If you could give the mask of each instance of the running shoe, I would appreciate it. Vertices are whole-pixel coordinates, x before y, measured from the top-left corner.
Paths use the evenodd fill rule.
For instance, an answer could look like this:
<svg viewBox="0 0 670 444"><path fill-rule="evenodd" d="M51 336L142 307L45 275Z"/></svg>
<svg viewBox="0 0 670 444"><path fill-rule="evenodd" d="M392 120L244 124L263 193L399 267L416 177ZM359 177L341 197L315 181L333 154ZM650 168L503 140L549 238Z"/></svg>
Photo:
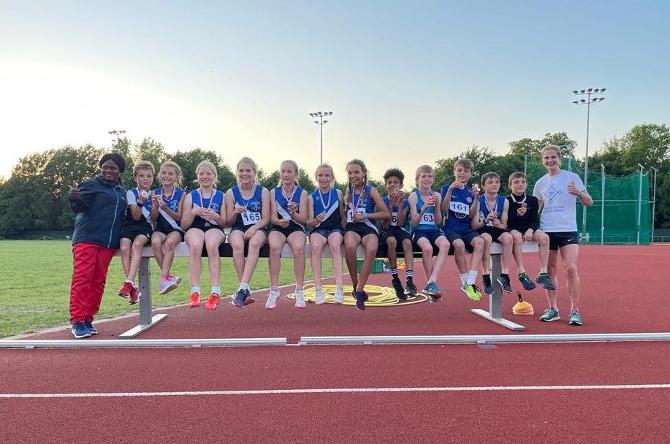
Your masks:
<svg viewBox="0 0 670 444"><path fill-rule="evenodd" d="M545 272L541 273L540 272L536 279L537 283L542 285L542 287L546 290L555 290L555 286L551 279L551 277Z"/></svg>
<svg viewBox="0 0 670 444"><path fill-rule="evenodd" d="M518 274L518 278L520 282L521 282L524 289L528 291L533 290L536 286L528 276L525 272L523 272Z"/></svg>
<svg viewBox="0 0 670 444"><path fill-rule="evenodd" d="M280 292L277 290L272 290L268 293L268 297L265 306L266 309L272 309L276 308L277 304L277 301L280 296Z"/></svg>
<svg viewBox="0 0 670 444"><path fill-rule="evenodd" d="M408 278L406 281L405 292L408 296L413 297L418 293L418 291L414 283L412 278Z"/></svg>
<svg viewBox="0 0 670 444"><path fill-rule="evenodd" d="M244 306L251 305L249 304L255 303L255 299L251 294L250 290L249 289L245 289L244 292Z"/></svg>
<svg viewBox="0 0 670 444"><path fill-rule="evenodd" d="M355 294L356 304L356 308L361 311L364 311L366 308L365 303L368 299L368 294L364 291L356 291Z"/></svg>
<svg viewBox="0 0 670 444"><path fill-rule="evenodd" d="M344 302L344 294L343 287L339 284L336 288L334 299L336 304L343 304Z"/></svg>
<svg viewBox="0 0 670 444"><path fill-rule="evenodd" d="M512 293L512 289L510 280L508 274L505 274L501 273L499 277L498 276L497 281L500 285L503 291L508 293Z"/></svg>
<svg viewBox="0 0 670 444"><path fill-rule="evenodd" d="M128 281L125 281L120 288L117 294L127 299L129 298L133 290L133 283Z"/></svg>
<svg viewBox="0 0 670 444"><path fill-rule="evenodd" d="M570 315L569 321L569 325L580 326L584 325L583 324L579 311L575 309L572 309Z"/></svg>
<svg viewBox="0 0 670 444"><path fill-rule="evenodd" d="M91 334L88 328L86 327L84 322L77 322L71 325L71 331L75 339L79 339L86 338L91 336Z"/></svg>
<svg viewBox="0 0 670 444"><path fill-rule="evenodd" d="M190 294L189 300L189 304L191 308L195 308L199 307L201 299L200 300L200 295L198 292L194 292Z"/></svg>
<svg viewBox="0 0 670 444"><path fill-rule="evenodd" d="M205 303L205 308L209 310L216 310L218 305L220 301L220 297L219 295L215 293L211 293Z"/></svg>
<svg viewBox="0 0 670 444"><path fill-rule="evenodd" d="M481 293L479 288L474 284L468 284L466 283L461 289L468 297L470 299L473 301L479 301L481 298Z"/></svg>
<svg viewBox="0 0 670 444"><path fill-rule="evenodd" d="M85 321L84 324L85 326L88 330L91 335L97 335L97 330L93 324L93 322L91 321Z"/></svg>
<svg viewBox="0 0 670 444"><path fill-rule="evenodd" d="M484 293L488 295L489 295L493 294L494 290L492 284L491 278L489 274L483 274L482 276Z"/></svg>
<svg viewBox="0 0 670 444"><path fill-rule="evenodd" d="M540 318L541 321L547 322L551 322L556 321L560 319L560 315L558 309L551 307L547 309L546 309L543 314Z"/></svg>
<svg viewBox="0 0 670 444"><path fill-rule="evenodd" d="M178 282L177 282L175 277L161 277L160 281L159 282L159 294L165 294L177 288Z"/></svg>
<svg viewBox="0 0 670 444"><path fill-rule="evenodd" d="M295 307L298 308L302 309L306 308L306 303L304 293L304 292L301 288L300 290L296 289L295 294Z"/></svg>
<svg viewBox="0 0 670 444"><path fill-rule="evenodd" d="M245 298L246 298L244 289L238 289L235 294L234 296L233 303L236 307L241 308L245 305Z"/></svg>
<svg viewBox="0 0 670 444"><path fill-rule="evenodd" d="M441 291L437 284L435 282L431 282L426 285L422 291L422 292L428 296L431 302L434 302L440 299L441 295Z"/></svg>
<svg viewBox="0 0 670 444"><path fill-rule="evenodd" d="M132 305L136 304L139 300L141 296L141 292L140 292L138 287L134 286L132 286L132 290L128 299L129 300L129 304Z"/></svg>
<svg viewBox="0 0 670 444"><path fill-rule="evenodd" d="M317 289L315 293L315 304L317 305L321 305L325 303L325 296L324 292L320 289ZM297 295L298 291L296 291L296 307L297 305L298 296ZM304 300L304 293L303 295L301 290L300 292L302 296L303 302ZM303 308L305 307L300 307Z"/></svg>
<svg viewBox="0 0 670 444"><path fill-rule="evenodd" d="M397 276L397 275L392 278L392 285L395 291L396 295L399 300L406 300L407 296L400 280Z"/></svg>

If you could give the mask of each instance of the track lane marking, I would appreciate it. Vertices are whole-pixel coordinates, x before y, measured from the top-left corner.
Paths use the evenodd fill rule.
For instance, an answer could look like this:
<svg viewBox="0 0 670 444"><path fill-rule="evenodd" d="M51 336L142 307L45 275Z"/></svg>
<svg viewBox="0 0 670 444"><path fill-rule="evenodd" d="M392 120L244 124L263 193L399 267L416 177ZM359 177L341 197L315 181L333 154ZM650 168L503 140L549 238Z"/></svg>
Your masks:
<svg viewBox="0 0 670 444"><path fill-rule="evenodd" d="M664 389L670 389L670 384L624 384L622 385L564 385L542 386L474 386L436 387L379 387L357 388L320 388L286 389L236 390L179 391L145 392L55 393L0 393L0 399L33 398L101 398L124 397L172 397L195 396L246 396L291 394L289 395L313 394L352 393L407 393L436 392L491 392L524 391L562 391L617 390L634 390L645 389L649 390Z"/></svg>

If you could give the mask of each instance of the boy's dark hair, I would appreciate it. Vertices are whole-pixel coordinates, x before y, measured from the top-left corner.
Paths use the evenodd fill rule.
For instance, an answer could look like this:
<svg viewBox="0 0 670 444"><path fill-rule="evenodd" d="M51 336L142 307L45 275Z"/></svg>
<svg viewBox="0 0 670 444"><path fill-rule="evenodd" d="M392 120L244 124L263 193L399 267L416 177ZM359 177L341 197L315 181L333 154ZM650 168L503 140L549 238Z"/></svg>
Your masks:
<svg viewBox="0 0 670 444"><path fill-rule="evenodd" d="M396 168L389 168L385 173L383 177L385 182L389 177L397 177L400 181L402 185L404 182L404 174L400 169Z"/></svg>
<svg viewBox="0 0 670 444"><path fill-rule="evenodd" d="M99 162L99 165L101 168L103 164L109 160L111 160L118 166L120 173L124 173L126 164L124 158L120 154L116 153L108 153L103 155Z"/></svg>

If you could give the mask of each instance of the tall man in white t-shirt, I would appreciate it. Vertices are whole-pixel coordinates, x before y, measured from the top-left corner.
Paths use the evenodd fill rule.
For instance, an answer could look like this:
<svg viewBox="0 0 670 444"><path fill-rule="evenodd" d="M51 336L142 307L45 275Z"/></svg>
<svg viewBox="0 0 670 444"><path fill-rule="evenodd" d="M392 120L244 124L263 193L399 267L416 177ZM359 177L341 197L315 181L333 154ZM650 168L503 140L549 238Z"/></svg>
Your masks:
<svg viewBox="0 0 670 444"><path fill-rule="evenodd" d="M578 174L560 169L560 148L555 145L548 145L543 148L541 153L543 165L549 172L536 182L532 194L538 198L540 208L542 212L540 219L540 227L550 238L550 248L548 266L548 273L553 281L557 283L557 258L559 249L567 278L567 287L571 308L569 325L582 325L582 319L579 310L580 288L580 281L578 271L579 237L576 220L576 197L586 207L592 206L593 201ZM539 319L546 322L560 320L557 304L557 294L555 290L547 290L547 295L549 307Z"/></svg>

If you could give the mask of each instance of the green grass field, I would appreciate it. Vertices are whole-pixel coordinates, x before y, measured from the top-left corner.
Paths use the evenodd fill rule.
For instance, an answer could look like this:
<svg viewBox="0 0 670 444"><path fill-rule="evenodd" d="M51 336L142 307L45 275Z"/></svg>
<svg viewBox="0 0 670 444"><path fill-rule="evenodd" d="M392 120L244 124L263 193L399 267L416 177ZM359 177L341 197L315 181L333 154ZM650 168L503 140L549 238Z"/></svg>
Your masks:
<svg viewBox="0 0 670 444"><path fill-rule="evenodd" d="M0 338L67 324L69 319L69 291L72 269L71 245L69 241L0 241ZM124 279L119 258L115 257L111 263L104 295L98 319L107 318L126 313L137 312L139 305L131 306L125 300L115 294ZM158 295L157 289L159 272L155 261L151 261L153 304L157 307L170 306L187 301L190 288L188 281L188 268L187 257L176 258L172 272L184 279L179 288L165 295ZM223 258L222 263L222 295L231 295L236 289L238 284L231 258ZM260 258L250 286L254 289L269 288L268 259ZM282 259L280 284L294 283L292 259ZM211 287L204 258L201 288L203 293L207 293ZM331 260L323 260L323 276L331 275ZM311 279L311 269L307 260L306 280Z"/></svg>

